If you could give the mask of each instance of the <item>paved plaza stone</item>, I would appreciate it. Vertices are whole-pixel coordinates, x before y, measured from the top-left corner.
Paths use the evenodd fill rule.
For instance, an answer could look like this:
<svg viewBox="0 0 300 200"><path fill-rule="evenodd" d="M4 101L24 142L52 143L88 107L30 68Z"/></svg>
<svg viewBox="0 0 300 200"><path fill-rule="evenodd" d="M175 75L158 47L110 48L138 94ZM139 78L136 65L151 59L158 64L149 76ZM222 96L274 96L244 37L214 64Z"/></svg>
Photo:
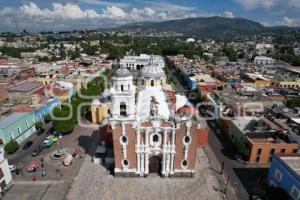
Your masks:
<svg viewBox="0 0 300 200"><path fill-rule="evenodd" d="M163 178L151 175L149 178L116 178L108 174L106 169L103 166L95 164L91 162L91 157L87 156L66 197L67 200L97 200L101 199L106 200L134 200L147 199L151 200L158 199L195 200L193 199L210 200L217 200L222 198L220 192L214 189L219 188L218 181L209 167L209 163L203 149L199 149L197 153L196 176L193 178Z"/></svg>

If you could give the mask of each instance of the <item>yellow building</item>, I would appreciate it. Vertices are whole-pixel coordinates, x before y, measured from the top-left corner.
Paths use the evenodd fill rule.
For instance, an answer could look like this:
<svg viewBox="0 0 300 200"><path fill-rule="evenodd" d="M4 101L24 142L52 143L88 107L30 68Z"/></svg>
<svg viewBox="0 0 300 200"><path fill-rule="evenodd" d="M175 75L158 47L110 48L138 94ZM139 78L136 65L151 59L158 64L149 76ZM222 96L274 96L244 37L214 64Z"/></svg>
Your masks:
<svg viewBox="0 0 300 200"><path fill-rule="evenodd" d="M300 80L284 80L272 79L271 82L270 86L271 85L273 87L289 88L300 88Z"/></svg>
<svg viewBox="0 0 300 200"><path fill-rule="evenodd" d="M56 75L54 74L41 74L37 79L37 81L43 84L44 85L49 85L54 82L56 81Z"/></svg>
<svg viewBox="0 0 300 200"><path fill-rule="evenodd" d="M110 112L111 106L109 103L100 103L99 100L94 100L91 107L92 120L93 124L100 124L104 119L109 117L110 116Z"/></svg>
<svg viewBox="0 0 300 200"><path fill-rule="evenodd" d="M255 88L258 89L262 89L269 88L271 83L270 84L270 80L258 79L256 79L255 82Z"/></svg>

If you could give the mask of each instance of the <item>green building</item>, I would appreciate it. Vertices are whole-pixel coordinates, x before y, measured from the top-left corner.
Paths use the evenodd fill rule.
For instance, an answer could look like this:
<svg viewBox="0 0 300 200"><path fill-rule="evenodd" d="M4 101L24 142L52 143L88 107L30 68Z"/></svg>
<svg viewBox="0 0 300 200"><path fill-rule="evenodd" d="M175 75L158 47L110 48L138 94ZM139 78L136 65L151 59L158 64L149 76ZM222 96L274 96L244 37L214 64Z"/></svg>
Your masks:
<svg viewBox="0 0 300 200"><path fill-rule="evenodd" d="M15 112L17 113L12 113L11 115L0 118L0 145L4 145L11 141L12 139L18 142L19 144L23 142L36 131L35 126L35 122L34 113L30 112L25 112L19 113Z"/></svg>

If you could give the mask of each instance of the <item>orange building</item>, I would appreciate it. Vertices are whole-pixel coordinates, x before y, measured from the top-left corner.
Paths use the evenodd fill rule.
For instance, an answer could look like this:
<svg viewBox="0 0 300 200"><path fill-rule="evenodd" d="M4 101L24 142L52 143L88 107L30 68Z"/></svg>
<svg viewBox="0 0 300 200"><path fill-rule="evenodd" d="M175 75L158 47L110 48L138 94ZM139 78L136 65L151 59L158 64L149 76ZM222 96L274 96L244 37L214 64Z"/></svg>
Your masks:
<svg viewBox="0 0 300 200"><path fill-rule="evenodd" d="M264 117L248 116L242 116L232 119L229 125L229 135L234 144L236 141L243 141L249 148L249 154L248 158L249 164L259 164L264 165L269 163L274 153L296 153L300 145L289 142L288 136L283 128L274 122Z"/></svg>
<svg viewBox="0 0 300 200"><path fill-rule="evenodd" d="M280 139L266 138L268 139L251 138L247 138L247 141L249 145L250 149L249 163L252 164L263 164L261 165L267 164L270 162L274 153L293 153L297 152L299 145L297 144L288 143L285 141Z"/></svg>

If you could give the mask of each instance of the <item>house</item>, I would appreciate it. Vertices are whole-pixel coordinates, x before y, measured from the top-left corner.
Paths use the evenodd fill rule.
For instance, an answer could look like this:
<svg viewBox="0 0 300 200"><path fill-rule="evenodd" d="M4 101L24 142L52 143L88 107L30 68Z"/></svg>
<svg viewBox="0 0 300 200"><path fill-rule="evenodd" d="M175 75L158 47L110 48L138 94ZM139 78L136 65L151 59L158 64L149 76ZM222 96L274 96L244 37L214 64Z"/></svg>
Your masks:
<svg viewBox="0 0 300 200"><path fill-rule="evenodd" d="M275 63L274 59L263 56L258 56L254 58L254 64L261 65L270 66L274 65L274 61Z"/></svg>
<svg viewBox="0 0 300 200"><path fill-rule="evenodd" d="M37 91L41 90L43 87L44 86L40 83L36 82L24 81L22 81L13 86L9 88L8 89L8 96L10 100L26 100L31 99L31 96Z"/></svg>
<svg viewBox="0 0 300 200"><path fill-rule="evenodd" d="M0 151L0 192L2 195L2 192L6 191L11 183L12 182L12 178L11 171L10 171L7 159L4 156L4 152L2 151ZM2 197L1 194L0 197Z"/></svg>
<svg viewBox="0 0 300 200"><path fill-rule="evenodd" d="M52 98L48 100L47 101L42 103L43 104L34 105L35 107L35 111L34 113L36 122L37 121L43 121L45 115L49 114L53 109L54 108L61 105L61 103L59 99Z"/></svg>
<svg viewBox="0 0 300 200"><path fill-rule="evenodd" d="M10 142L12 139L17 141L19 144L23 142L36 131L34 124L35 124L35 117L33 112L16 112L14 113L13 113L8 116L2 117L0 120L0 145L4 145Z"/></svg>
<svg viewBox="0 0 300 200"><path fill-rule="evenodd" d="M271 161L272 157L275 153L294 153L298 151L298 144L290 143L288 136L283 128L272 121L264 117L248 116L240 116L230 120L229 128L229 136L233 143L237 141L242 141L248 146L250 155L249 153L248 159L250 164L259 164L263 165L267 164Z"/></svg>
<svg viewBox="0 0 300 200"><path fill-rule="evenodd" d="M275 154L272 159L271 165L268 172L267 181L270 187L279 188L286 192L293 200L299 200L300 198L300 154Z"/></svg>

